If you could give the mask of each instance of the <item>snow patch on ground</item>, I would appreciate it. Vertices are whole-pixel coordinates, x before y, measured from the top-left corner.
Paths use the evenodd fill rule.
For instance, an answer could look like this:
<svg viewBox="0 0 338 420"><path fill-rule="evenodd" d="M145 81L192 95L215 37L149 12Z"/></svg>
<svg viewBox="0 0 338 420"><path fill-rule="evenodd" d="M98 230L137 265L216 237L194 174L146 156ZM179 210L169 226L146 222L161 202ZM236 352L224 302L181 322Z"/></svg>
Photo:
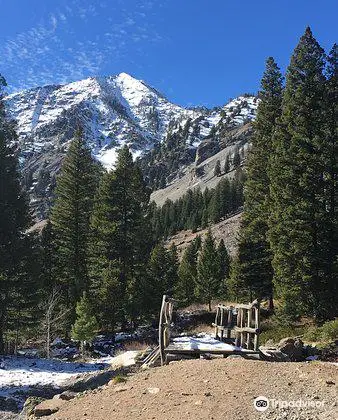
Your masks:
<svg viewBox="0 0 338 420"><path fill-rule="evenodd" d="M114 357L109 356L90 360L85 363L75 362L68 362L52 359L33 358L9 356L4 357L0 357L0 396L7 397L14 397L19 392L25 392L31 387L49 386L57 388L61 386L64 381L74 376L85 373L99 371L109 367L116 368L133 365L138 351L126 351Z"/></svg>
<svg viewBox="0 0 338 420"><path fill-rule="evenodd" d="M219 350L240 351L241 348L217 340L210 335L205 333L201 333L194 337L188 336L184 336L178 337L173 339L173 347L177 347L178 349L185 350L199 350L207 352L214 350Z"/></svg>

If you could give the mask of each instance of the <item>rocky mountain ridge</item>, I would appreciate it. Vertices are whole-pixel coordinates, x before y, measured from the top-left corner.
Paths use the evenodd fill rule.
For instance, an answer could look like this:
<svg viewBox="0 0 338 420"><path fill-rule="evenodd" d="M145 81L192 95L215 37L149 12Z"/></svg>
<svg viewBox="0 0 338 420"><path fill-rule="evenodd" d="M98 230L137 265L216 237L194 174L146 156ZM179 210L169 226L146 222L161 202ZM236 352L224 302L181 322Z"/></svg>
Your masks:
<svg viewBox="0 0 338 420"><path fill-rule="evenodd" d="M114 76L91 78L63 85L54 85L39 87L12 94L4 98L10 117L17 121L18 144L19 156L26 187L30 193L31 202L38 220L46 217L50 202L51 192L55 184L55 178L67 149L77 127L81 126L94 155L108 170L114 166L118 149L124 144L128 144L135 157L140 159L140 163L147 177L153 168L169 160L174 163L169 176L160 182L167 184L177 177L182 169L196 160L200 161L223 149L222 140L230 131L241 126L255 118L258 99L251 95L243 95L231 101L225 106L212 109L200 108L185 108L172 103L155 89L125 73ZM161 149L160 155L155 157L155 162L148 159ZM169 150L173 156L169 159L164 150Z"/></svg>

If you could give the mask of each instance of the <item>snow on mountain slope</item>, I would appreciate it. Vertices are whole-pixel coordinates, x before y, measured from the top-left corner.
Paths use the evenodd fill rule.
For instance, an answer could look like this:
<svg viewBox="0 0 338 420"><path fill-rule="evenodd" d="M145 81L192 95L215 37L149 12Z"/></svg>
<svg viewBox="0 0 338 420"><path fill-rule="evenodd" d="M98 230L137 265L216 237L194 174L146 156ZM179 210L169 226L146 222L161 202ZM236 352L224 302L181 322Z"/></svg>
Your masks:
<svg viewBox="0 0 338 420"><path fill-rule="evenodd" d="M232 100L222 107L223 108L218 107L211 110L206 110L200 113L197 117L182 121L177 121L170 133L174 133L182 130L187 122L189 123L189 127L187 140L187 144L194 148L198 147L201 142L209 137L218 133L226 126L231 128L242 125L255 119L258 103L258 99L254 96L247 95L243 96L240 96Z"/></svg>
<svg viewBox="0 0 338 420"><path fill-rule="evenodd" d="M4 101L9 114L17 123L19 157L25 185L30 194L31 203L38 221L45 218L49 208L56 177L66 152L77 128L81 127L94 156L108 169L112 168L116 161L118 149L126 143L135 157L144 157L144 166L148 165L147 152L156 146L183 142L185 146L185 156L181 160L179 155L184 148L178 147L175 165L171 168L172 176L176 176L177 171L192 160L197 150L212 138L219 144L225 131L231 126L241 125L254 118L257 106L257 98L249 95L240 96L222 107L212 109L200 108L188 109L172 103L155 89L125 73L121 73L114 76L90 78L62 85L52 85L34 88L7 96ZM200 159L207 154L198 153ZM162 159L167 159L164 153ZM209 153L214 153L210 148Z"/></svg>
<svg viewBox="0 0 338 420"><path fill-rule="evenodd" d="M47 150L66 147L68 142L73 137L76 126L82 126L93 152L105 166L110 167L114 164L116 154L114 150L126 142L134 152L141 152L152 147L154 143L162 140L165 134L167 126L172 119L181 120L196 116L196 111L188 110L171 103L161 94L141 81L137 80L124 72L118 75L105 78L91 78L63 85L55 85L36 88L10 95L5 99L10 115L18 122L18 132L21 150L24 158L43 152Z"/></svg>

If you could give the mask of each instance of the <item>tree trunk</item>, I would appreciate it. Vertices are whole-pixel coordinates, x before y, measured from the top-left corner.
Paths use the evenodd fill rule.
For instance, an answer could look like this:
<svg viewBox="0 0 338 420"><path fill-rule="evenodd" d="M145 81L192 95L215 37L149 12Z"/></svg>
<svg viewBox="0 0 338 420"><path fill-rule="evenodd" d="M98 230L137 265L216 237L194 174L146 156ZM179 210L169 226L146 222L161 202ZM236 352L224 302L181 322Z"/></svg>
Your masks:
<svg viewBox="0 0 338 420"><path fill-rule="evenodd" d="M270 313L273 313L274 311L274 306L273 297L272 294L269 298L269 304L268 309Z"/></svg>
<svg viewBox="0 0 338 420"><path fill-rule="evenodd" d="M4 350L5 350L4 346L4 342L3 333L2 329L0 329L0 354L4 354Z"/></svg>
<svg viewBox="0 0 338 420"><path fill-rule="evenodd" d="M48 319L47 323L47 327L46 342L46 356L49 360L50 356L50 323Z"/></svg>

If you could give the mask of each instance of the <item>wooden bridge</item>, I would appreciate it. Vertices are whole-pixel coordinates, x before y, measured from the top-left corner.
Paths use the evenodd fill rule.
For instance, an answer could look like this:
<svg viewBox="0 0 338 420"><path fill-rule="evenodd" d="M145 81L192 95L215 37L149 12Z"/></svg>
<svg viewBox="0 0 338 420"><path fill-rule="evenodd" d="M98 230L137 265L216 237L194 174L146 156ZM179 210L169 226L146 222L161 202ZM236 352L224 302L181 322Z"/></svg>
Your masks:
<svg viewBox="0 0 338 420"><path fill-rule="evenodd" d="M260 315L260 306L257 300L249 304L241 304L230 306L218 305L216 309L216 316L213 325L215 329L215 334L214 338L196 337L178 337L171 340L172 319L175 300L165 295L163 295L159 321L159 345L144 361L144 365L147 366L154 364L157 359L160 359L162 365L167 364L168 360L168 355L186 355L197 356L203 354L217 354L225 357L231 354L236 354L245 357L250 355L259 353Z"/></svg>

